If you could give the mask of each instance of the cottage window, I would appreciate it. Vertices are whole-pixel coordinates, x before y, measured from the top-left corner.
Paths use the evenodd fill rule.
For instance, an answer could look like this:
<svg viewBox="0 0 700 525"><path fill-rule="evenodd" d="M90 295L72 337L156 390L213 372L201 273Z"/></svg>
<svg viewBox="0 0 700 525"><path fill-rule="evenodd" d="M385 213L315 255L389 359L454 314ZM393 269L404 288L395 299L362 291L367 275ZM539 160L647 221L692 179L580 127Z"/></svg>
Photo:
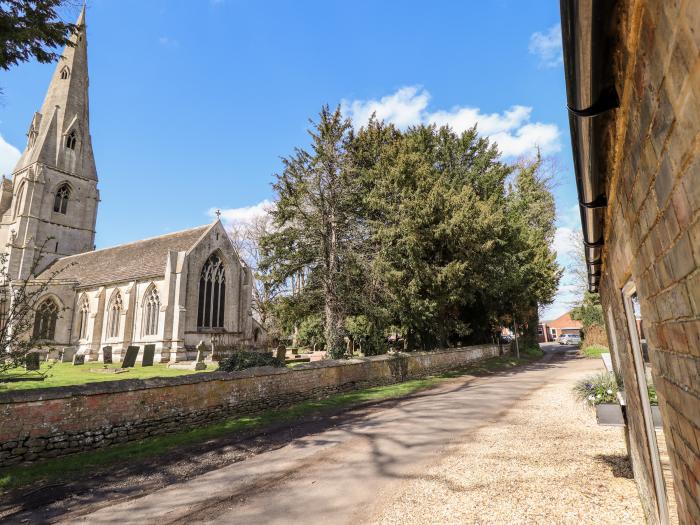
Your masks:
<svg viewBox="0 0 700 525"><path fill-rule="evenodd" d="M155 286L151 286L147 291L144 298L144 304L143 308L144 312L143 327L143 331L144 335L154 335L158 333L160 304L158 292Z"/></svg>
<svg viewBox="0 0 700 525"><path fill-rule="evenodd" d="M33 334L35 339L48 340L53 340L55 336L55 331L58 314L58 306L54 300L50 299L47 299L40 304L35 313L34 328Z"/></svg>
<svg viewBox="0 0 700 525"><path fill-rule="evenodd" d="M222 259L216 254L212 254L203 267L200 278L199 287L198 310L198 327L207 329L216 328L223 328L224 324L225 292L225 273Z"/></svg>

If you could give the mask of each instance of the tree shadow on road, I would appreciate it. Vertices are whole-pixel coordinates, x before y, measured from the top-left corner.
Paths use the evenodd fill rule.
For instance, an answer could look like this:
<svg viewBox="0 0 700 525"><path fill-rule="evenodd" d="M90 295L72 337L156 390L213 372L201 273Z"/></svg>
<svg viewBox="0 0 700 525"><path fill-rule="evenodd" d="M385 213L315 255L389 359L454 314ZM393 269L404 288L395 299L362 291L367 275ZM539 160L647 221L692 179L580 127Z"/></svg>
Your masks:
<svg viewBox="0 0 700 525"><path fill-rule="evenodd" d="M394 457L383 450L381 443L393 442L395 446L406 450L432 447L444 442L444 434L450 431L439 418L441 414L450 413L456 418L472 418L478 414L481 419L481 426L500 417L505 410L497 412L480 411L479 405L500 392L497 386L480 381L478 392L468 395L469 402L461 406L455 403L455 394L476 388L475 376L487 376L495 378L515 378L526 372L557 368L573 357L561 354L548 356L542 360L504 370L478 370L447 372L442 375L448 379L435 386L403 397L363 403L355 406L329 410L305 416L294 422L284 422L256 430L224 436L193 445L182 446L167 453L131 461L127 458L122 462L86 473L83 477L59 483L39 485L6 495L0 507L0 521L10 518L19 521L26 517L53 520L77 508L96 509L105 505L142 496L166 486L183 481L266 452L285 447L291 443L295 446L332 445L338 437L321 435L327 431L335 428L342 434L366 440L370 443L374 463L379 474L389 478L405 476L393 472ZM424 439L406 442L400 436L381 433L383 422L372 416L390 409L397 409L394 419L414 419L424 427ZM512 404L535 388L541 380L533 378L523 382L513 381L510 394ZM430 410L420 403L430 401ZM40 514L32 513L40 508Z"/></svg>

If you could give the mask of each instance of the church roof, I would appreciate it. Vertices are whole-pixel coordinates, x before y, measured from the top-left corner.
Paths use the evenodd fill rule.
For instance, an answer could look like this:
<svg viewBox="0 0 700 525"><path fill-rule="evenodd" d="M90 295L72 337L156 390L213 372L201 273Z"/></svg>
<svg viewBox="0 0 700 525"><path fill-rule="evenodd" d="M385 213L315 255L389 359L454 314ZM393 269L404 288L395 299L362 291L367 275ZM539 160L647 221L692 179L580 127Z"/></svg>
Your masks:
<svg viewBox="0 0 700 525"><path fill-rule="evenodd" d="M61 281L77 281L80 286L91 286L165 275L167 251L188 251L211 226L211 224L117 246L60 258L38 275L36 279L48 279L55 275L54 279Z"/></svg>

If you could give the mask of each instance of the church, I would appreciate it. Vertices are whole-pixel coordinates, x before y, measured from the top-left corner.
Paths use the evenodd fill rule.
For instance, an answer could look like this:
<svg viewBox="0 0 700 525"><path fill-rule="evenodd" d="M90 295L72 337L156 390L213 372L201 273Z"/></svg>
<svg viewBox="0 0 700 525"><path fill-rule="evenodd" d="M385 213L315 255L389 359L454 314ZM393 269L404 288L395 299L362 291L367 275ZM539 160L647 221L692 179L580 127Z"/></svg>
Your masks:
<svg viewBox="0 0 700 525"><path fill-rule="evenodd" d="M41 109L31 119L26 147L13 171L11 180L3 177L0 190L0 243L6 246L8 277L10 281L48 282L45 293L36 301L33 334L43 348L73 347L89 361L104 361L104 347L110 346L114 361L122 360L128 346L139 346L139 361L146 345L155 345L155 362L172 362L191 359L200 340L231 349L255 348L260 344L262 331L252 315L253 273L241 259L220 221L190 229L96 251L94 243L99 196L97 171L91 141L89 122L87 42L84 7L76 23L77 28L58 62Z"/></svg>

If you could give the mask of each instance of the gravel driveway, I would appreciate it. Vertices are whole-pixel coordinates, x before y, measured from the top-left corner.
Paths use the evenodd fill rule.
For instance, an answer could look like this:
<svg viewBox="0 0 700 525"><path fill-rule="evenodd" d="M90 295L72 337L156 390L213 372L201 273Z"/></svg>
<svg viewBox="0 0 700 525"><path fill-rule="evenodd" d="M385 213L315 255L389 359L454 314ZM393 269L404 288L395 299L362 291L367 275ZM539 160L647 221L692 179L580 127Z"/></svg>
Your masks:
<svg viewBox="0 0 700 525"><path fill-rule="evenodd" d="M565 524L642 524L644 518L629 464L625 456L623 429L597 426L593 410L573 401L570 387L579 378L602 366L599 360L580 359L570 363L548 383L514 406L498 423L481 428L466 442L454 445L429 469L417 479L401 485L385 507L372 521L383 524L426 524L430 523L471 524Z"/></svg>

